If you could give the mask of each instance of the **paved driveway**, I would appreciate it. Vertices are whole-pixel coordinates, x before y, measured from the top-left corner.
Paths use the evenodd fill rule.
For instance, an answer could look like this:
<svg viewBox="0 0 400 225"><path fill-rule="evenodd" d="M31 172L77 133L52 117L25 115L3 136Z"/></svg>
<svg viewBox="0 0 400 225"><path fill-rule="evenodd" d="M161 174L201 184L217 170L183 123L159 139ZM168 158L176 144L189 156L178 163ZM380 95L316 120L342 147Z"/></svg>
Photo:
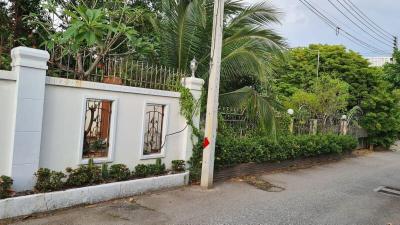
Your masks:
<svg viewBox="0 0 400 225"><path fill-rule="evenodd" d="M104 203L92 206L82 207L60 211L40 218L32 218L17 222L17 224L128 224L364 224L400 224L400 198L377 193L372 191L379 186L384 185L400 187L400 153L384 152L386 153L375 153L360 157L347 159L339 162L301 170L265 175L261 178L286 189L281 192L269 192L258 189L242 181L232 181L221 183L211 190L203 190L197 186L184 188Z"/></svg>

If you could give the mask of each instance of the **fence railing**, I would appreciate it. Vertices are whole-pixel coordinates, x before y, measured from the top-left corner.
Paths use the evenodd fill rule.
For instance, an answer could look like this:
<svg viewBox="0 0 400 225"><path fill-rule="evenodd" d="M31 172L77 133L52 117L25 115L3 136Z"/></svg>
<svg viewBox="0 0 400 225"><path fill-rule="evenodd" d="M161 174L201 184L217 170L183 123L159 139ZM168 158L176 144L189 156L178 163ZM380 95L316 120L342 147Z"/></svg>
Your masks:
<svg viewBox="0 0 400 225"><path fill-rule="evenodd" d="M223 121L225 125L230 127L234 132L234 136L235 135L239 137L242 137L250 135L257 129L257 122L253 121L248 118L247 117L245 113L245 109L234 108L230 107L219 107L219 112L222 117Z"/></svg>
<svg viewBox="0 0 400 225"><path fill-rule="evenodd" d="M330 133L337 134L341 134L341 118L330 118L329 120L323 121L319 119L300 120L294 119L293 124L293 135L318 134L325 134ZM244 109L240 109L227 107L220 107L219 111L222 117L224 124L233 130L237 136L245 136L248 134L252 134L253 131L256 131L259 125L256 121L252 121L246 118L246 114ZM355 123L351 122L351 123L346 125L347 129L346 135L347 134L359 139L362 138L366 138L368 135L366 131ZM277 120L276 123L277 129L281 130L285 132L289 132L290 121L287 125L285 122L280 121L280 116L278 115L276 116Z"/></svg>
<svg viewBox="0 0 400 225"><path fill-rule="evenodd" d="M110 55L104 56L98 59L96 54L89 52L75 55L62 53L55 50L51 52L51 57L49 61L49 65L48 76L65 78L70 79L83 80L97 82L107 83L160 90L177 91L180 85L181 79L187 76L183 71L166 67L167 66L152 65L146 62L135 60L128 55Z"/></svg>

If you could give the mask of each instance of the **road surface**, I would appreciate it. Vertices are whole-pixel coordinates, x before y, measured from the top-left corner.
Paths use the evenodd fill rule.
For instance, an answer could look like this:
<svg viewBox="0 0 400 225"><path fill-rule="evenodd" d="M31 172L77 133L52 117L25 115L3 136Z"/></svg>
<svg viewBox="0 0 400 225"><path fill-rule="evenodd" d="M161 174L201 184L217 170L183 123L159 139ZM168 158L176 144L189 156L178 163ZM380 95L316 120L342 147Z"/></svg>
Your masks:
<svg viewBox="0 0 400 225"><path fill-rule="evenodd" d="M196 186L188 187L108 202L95 205L64 210L35 218L28 218L14 223L23 225L62 224L68 225L89 224L188 224L364 224L400 224L400 197L392 196L373 191L381 185L400 187L400 152L378 152L355 158L346 159L339 162L293 171L263 175L262 179L286 189L280 192L270 192L258 189L244 182L236 180L217 184L213 190L204 190Z"/></svg>

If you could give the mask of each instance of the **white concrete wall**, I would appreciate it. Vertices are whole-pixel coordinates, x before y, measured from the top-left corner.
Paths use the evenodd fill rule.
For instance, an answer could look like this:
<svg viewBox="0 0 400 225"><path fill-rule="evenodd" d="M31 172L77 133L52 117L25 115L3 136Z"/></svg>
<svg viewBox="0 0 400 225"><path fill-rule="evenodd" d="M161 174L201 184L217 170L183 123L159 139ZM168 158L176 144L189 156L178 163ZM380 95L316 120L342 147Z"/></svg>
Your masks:
<svg viewBox="0 0 400 225"><path fill-rule="evenodd" d="M87 163L87 160L82 160L82 148L84 123L85 103L87 98L113 100L109 150L113 153L107 158L97 159L98 163L106 162L111 164L124 163L132 169L139 163L154 163L156 158L160 158L169 168L173 159L189 160L192 151L191 132L189 128L182 130L186 125L186 120L180 113L179 99L180 93L173 92L91 82L50 77L46 77L47 63L50 54L45 51L23 47L17 47L12 50L12 71L0 71L0 175L8 175L14 179L14 190L19 191L30 189L34 186L35 180L34 173L41 167L59 171L64 171L66 167L77 167L83 163ZM145 106L150 103L166 105L163 132L165 144L160 155L142 155L143 149ZM183 85L190 89L195 98L199 98L204 81L196 78L184 78ZM192 119L198 123L199 114ZM164 136L178 131L183 131L173 135Z"/></svg>
<svg viewBox="0 0 400 225"><path fill-rule="evenodd" d="M0 71L0 175L4 175L11 176L11 167L12 137L12 130L15 112L15 94L16 82L15 78L10 71Z"/></svg>
<svg viewBox="0 0 400 225"><path fill-rule="evenodd" d="M173 133L185 127L186 123L185 119L180 115L179 98L180 94L176 92L161 91L115 85L71 80L57 78L47 77L45 92L45 96L41 150L40 155L40 167L44 167L56 170L63 170L67 167L77 167L81 162L81 150L82 108L85 97L89 97L108 98L117 100L117 110L111 113L116 114L114 156L112 163L124 163L132 169L139 163L154 163L156 159L151 159L141 160L141 155L143 140L143 120L145 111L144 108L146 103L158 103L167 104L169 109L166 116L167 122L167 128L166 133ZM183 148L184 133L166 137L165 152L165 156L161 159L169 167L171 161L177 159L181 159L182 153L187 150Z"/></svg>

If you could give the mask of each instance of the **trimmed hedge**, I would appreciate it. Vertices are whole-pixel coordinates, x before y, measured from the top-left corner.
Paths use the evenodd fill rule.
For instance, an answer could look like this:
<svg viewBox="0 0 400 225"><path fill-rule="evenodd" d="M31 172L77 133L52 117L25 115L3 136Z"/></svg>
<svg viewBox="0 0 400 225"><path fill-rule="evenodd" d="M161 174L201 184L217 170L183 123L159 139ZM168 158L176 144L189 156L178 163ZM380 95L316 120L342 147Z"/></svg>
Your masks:
<svg viewBox="0 0 400 225"><path fill-rule="evenodd" d="M166 174L167 171L164 163L162 163L161 159L157 159L155 164L140 164L135 167L135 171L130 171L126 165L122 164L114 164L109 167L106 163L100 166L94 163L93 159L90 159L87 165L80 165L77 169L66 168L66 174L45 168L40 168L35 174L37 178L37 182L34 189L38 192L46 192L59 190L69 188L87 186L96 184L127 180L144 177L155 176ZM3 190L7 188L8 182L3 185L6 188L2 188L2 183L0 178L0 197L2 197Z"/></svg>
<svg viewBox="0 0 400 225"><path fill-rule="evenodd" d="M12 196L13 192L11 188L11 187L13 183L13 179L10 177L2 175L1 177L0 175L0 199L2 199L7 198Z"/></svg>
<svg viewBox="0 0 400 225"><path fill-rule="evenodd" d="M278 137L276 141L264 137L242 138L234 138L230 136L218 135L215 153L215 168L218 169L231 166L242 163L255 162L259 163L279 161L310 157L314 156L330 154L340 154L344 152L348 152L354 150L357 146L357 140L350 136L328 134L324 135L305 135L295 136L291 135ZM191 165L191 175L195 180L200 174L202 155L202 147L200 142L194 149L192 158L189 162Z"/></svg>

